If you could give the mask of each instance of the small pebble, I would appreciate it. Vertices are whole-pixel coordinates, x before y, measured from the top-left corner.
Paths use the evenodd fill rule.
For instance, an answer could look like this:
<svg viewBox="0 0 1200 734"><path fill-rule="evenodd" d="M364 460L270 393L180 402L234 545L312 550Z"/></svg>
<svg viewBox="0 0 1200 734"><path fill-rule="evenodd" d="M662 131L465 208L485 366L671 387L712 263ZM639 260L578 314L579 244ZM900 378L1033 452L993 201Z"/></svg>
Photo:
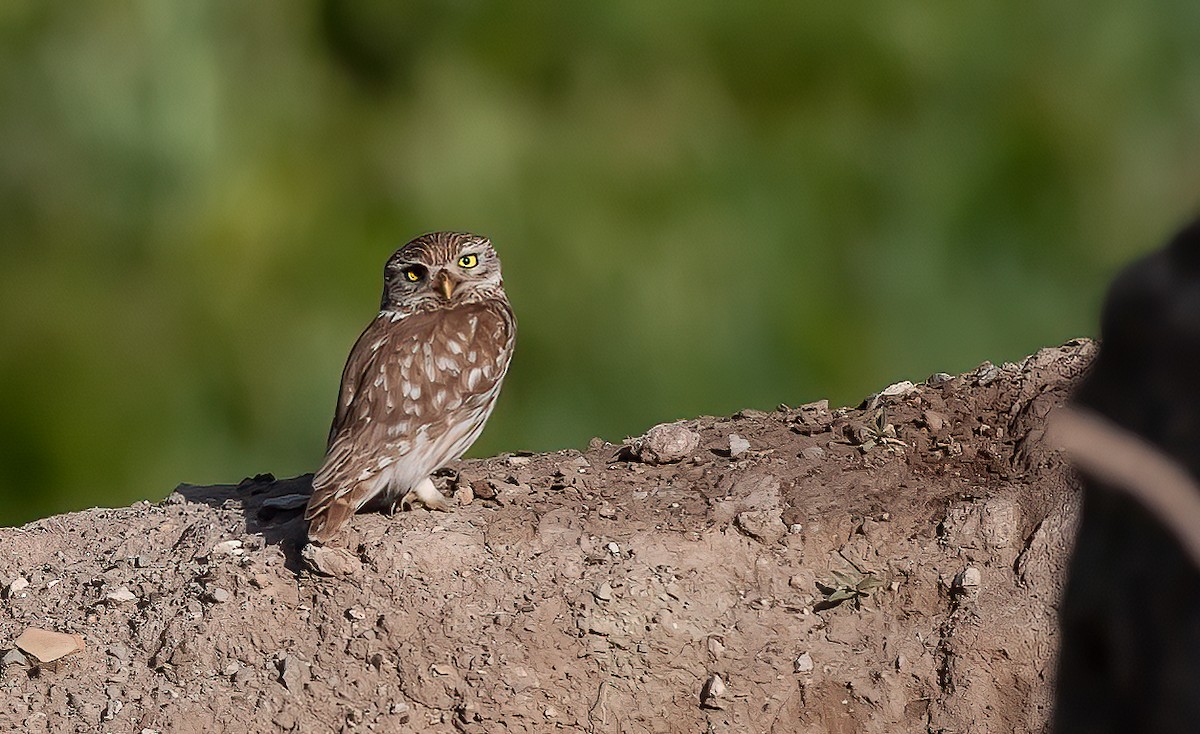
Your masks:
<svg viewBox="0 0 1200 734"><path fill-rule="evenodd" d="M955 577L953 584L955 588L965 591L966 590L977 589L981 584L981 573L979 569L973 566L966 568Z"/></svg>
<svg viewBox="0 0 1200 734"><path fill-rule="evenodd" d="M7 586L6 595L10 598L23 591L29 587L30 583L26 578L19 576Z"/></svg>
<svg viewBox="0 0 1200 734"><path fill-rule="evenodd" d="M138 597L126 586L121 586L106 595L104 600L117 604L133 601Z"/></svg>
<svg viewBox="0 0 1200 734"><path fill-rule="evenodd" d="M1000 369L989 361L983 363L977 370L977 384L981 386L985 386L996 380L1000 373Z"/></svg>
<svg viewBox="0 0 1200 734"><path fill-rule="evenodd" d="M616 510L610 505L606 503L601 505L597 510L598 515L602 518L609 519L614 519L618 516Z"/></svg>
<svg viewBox="0 0 1200 734"><path fill-rule="evenodd" d="M729 437L730 457L735 457L739 456L750 449L750 442L736 434L731 434Z"/></svg>
<svg viewBox="0 0 1200 734"><path fill-rule="evenodd" d="M245 552L242 549L243 541L234 539L235 540L228 540L218 543L212 548L211 555L215 557L226 556L236 556L241 555Z"/></svg>
<svg viewBox="0 0 1200 734"><path fill-rule="evenodd" d="M593 591L593 595L598 601L605 602L611 601L613 597L613 590L611 584L606 581Z"/></svg>
<svg viewBox="0 0 1200 734"><path fill-rule="evenodd" d="M930 386L937 386L942 385L951 381L954 379L952 375L944 372L938 372L929 376L926 381L926 384Z"/></svg>
<svg viewBox="0 0 1200 734"><path fill-rule="evenodd" d="M795 673L811 673L814 668L814 663L809 653L803 653L794 660L793 669Z"/></svg>
<svg viewBox="0 0 1200 734"><path fill-rule="evenodd" d="M230 592L219 587L213 587L208 589L207 589L203 596L203 599L211 603L226 603L231 597Z"/></svg>
<svg viewBox="0 0 1200 734"><path fill-rule="evenodd" d="M644 462L650 464L662 464L680 462L698 448L700 441L699 435L681 423L659 424L652 428L643 436L631 442L631 447L636 455Z"/></svg>
<svg viewBox="0 0 1200 734"><path fill-rule="evenodd" d="M700 702L702 707L713 709L720 709L724 706L720 700L725 694L728 688L719 674L713 672L705 682L700 693Z"/></svg>
<svg viewBox="0 0 1200 734"><path fill-rule="evenodd" d="M116 717L123 708L123 703L119 700L113 699L108 701L103 714L103 720L109 721Z"/></svg>
<svg viewBox="0 0 1200 734"><path fill-rule="evenodd" d="M349 576L361 571L361 563L358 558L344 549L317 545L310 543L301 550L301 557L307 567L315 573L325 576Z"/></svg>

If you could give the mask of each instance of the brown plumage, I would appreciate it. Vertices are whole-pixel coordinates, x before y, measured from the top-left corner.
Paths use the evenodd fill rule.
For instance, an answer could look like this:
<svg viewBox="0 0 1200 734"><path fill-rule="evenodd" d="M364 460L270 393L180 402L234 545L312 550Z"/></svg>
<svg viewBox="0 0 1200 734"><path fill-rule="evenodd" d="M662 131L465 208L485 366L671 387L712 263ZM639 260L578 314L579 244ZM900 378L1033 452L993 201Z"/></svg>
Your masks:
<svg viewBox="0 0 1200 734"><path fill-rule="evenodd" d="M381 310L355 343L347 360L324 461L313 480L314 491L306 511L310 538L324 542L335 536L351 516L368 504L383 506L422 504L433 509L450 509L433 485L429 474L461 456L477 438L492 410L511 357L515 334L515 320L503 289L498 256L485 238L463 233L434 233L411 241L388 259Z"/></svg>

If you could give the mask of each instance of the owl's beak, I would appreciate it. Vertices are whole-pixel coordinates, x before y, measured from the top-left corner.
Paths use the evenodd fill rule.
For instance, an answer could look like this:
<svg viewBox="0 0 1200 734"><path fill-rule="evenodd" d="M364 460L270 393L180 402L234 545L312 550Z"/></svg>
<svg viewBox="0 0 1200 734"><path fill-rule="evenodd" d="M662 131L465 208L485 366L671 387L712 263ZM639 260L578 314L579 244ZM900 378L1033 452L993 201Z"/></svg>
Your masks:
<svg viewBox="0 0 1200 734"><path fill-rule="evenodd" d="M435 287L439 289L446 299L450 300L453 294L455 288L459 282L451 276L447 271L441 270L434 276L433 280Z"/></svg>

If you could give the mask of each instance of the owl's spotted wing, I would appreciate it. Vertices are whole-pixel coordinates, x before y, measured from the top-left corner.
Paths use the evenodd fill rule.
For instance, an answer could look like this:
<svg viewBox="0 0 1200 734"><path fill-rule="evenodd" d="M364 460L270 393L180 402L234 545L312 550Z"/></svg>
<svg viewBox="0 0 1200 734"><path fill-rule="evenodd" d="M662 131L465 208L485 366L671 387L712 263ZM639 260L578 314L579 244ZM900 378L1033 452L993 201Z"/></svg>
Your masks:
<svg viewBox="0 0 1200 734"><path fill-rule="evenodd" d="M355 512L377 495L400 496L436 469L461 455L477 437L492 407L511 354L515 326L506 302L467 304L449 310L415 313L396 320L380 315L360 336L346 365L325 460L313 479L314 492L306 513L312 537L321 541L336 533Z"/></svg>

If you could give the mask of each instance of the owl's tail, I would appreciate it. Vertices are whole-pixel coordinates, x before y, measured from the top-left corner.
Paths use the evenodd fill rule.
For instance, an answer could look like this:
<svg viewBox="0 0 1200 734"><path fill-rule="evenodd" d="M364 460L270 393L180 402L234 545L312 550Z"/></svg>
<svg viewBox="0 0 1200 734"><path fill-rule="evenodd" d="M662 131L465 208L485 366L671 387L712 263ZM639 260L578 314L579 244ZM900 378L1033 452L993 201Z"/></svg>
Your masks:
<svg viewBox="0 0 1200 734"><path fill-rule="evenodd" d="M338 533L369 497L373 476L347 476L347 470L355 463L350 460L352 452L348 442L335 442L327 455L323 464L313 477L313 493L308 503L304 517L309 524L308 537L315 542L326 543Z"/></svg>

